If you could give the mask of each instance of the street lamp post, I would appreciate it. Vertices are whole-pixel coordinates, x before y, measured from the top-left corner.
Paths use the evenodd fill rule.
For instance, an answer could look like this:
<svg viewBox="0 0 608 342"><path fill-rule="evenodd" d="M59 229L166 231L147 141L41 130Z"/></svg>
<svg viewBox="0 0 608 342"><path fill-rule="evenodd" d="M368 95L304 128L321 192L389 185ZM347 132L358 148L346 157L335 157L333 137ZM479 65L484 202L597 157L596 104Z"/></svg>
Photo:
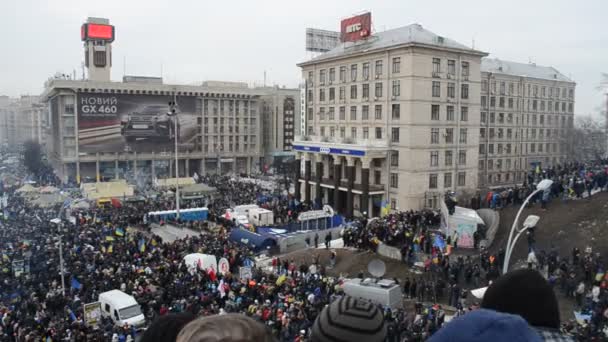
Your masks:
<svg viewBox="0 0 608 342"><path fill-rule="evenodd" d="M174 97L172 102L169 102L170 110L171 111L167 114L173 118L174 125L175 157L175 165L176 187L175 197L176 217L176 222L180 219L179 186L179 179L178 144L178 140L179 132L177 114L176 94L174 91Z"/></svg>
<svg viewBox="0 0 608 342"><path fill-rule="evenodd" d="M553 182L553 181L549 179L545 179L540 181L535 191L530 194L525 200L521 206L515 218L510 231L505 253L505 259L503 263L503 274L507 273L508 269L509 261L513 247L517 239L522 232L529 228L533 227L535 224L528 228L524 223L524 228L521 230L517 230L518 235L514 241L513 236L516 229L518 221L522 211L531 199L539 192L544 191L550 188ZM530 225L532 223L528 221L530 218L529 216L526 220Z"/></svg>

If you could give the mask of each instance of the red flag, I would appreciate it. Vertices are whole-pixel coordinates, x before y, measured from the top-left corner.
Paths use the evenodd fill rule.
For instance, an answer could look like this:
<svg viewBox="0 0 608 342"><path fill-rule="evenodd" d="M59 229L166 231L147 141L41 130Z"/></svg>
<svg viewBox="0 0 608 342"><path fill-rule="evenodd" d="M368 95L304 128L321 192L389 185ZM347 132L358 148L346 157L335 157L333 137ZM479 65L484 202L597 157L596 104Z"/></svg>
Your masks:
<svg viewBox="0 0 608 342"><path fill-rule="evenodd" d="M213 268L209 268L207 272L211 280L212 281L216 281L217 279L215 271L214 272Z"/></svg>

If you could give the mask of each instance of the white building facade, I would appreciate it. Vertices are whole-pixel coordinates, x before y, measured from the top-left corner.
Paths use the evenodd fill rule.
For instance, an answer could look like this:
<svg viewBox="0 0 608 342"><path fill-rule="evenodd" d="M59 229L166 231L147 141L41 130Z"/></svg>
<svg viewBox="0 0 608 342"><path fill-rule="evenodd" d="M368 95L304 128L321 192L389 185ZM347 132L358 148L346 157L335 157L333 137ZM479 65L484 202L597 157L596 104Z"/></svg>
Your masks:
<svg viewBox="0 0 608 342"><path fill-rule="evenodd" d="M489 188L522 184L526 178L526 173L537 166L550 167L566 161L569 152L568 139L568 131L573 125L575 89L576 84L554 68L487 58L482 60L481 75L482 82L480 103L481 107L479 141L479 188Z"/></svg>
<svg viewBox="0 0 608 342"><path fill-rule="evenodd" d="M294 141L294 149L302 163L295 196L307 201L329 204L348 217L363 213L376 216L385 208L404 210L438 206L440 199L447 190L454 191L463 196L474 193L477 188L478 133L480 118L480 71L481 57L488 55L431 32L417 24L375 34L363 41L343 44L330 51L311 60L300 64L306 84L306 131Z"/></svg>

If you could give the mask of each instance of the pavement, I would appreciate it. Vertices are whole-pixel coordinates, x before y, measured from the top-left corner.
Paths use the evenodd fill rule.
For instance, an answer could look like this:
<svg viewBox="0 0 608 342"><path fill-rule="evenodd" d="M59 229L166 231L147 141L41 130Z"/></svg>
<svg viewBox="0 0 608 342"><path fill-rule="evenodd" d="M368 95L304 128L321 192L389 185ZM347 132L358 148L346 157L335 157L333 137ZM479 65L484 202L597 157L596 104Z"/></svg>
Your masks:
<svg viewBox="0 0 608 342"><path fill-rule="evenodd" d="M201 233L187 228L181 228L168 224L161 226L155 223L151 223L151 232L161 237L164 242L170 243L176 240L181 239L193 236L197 236Z"/></svg>

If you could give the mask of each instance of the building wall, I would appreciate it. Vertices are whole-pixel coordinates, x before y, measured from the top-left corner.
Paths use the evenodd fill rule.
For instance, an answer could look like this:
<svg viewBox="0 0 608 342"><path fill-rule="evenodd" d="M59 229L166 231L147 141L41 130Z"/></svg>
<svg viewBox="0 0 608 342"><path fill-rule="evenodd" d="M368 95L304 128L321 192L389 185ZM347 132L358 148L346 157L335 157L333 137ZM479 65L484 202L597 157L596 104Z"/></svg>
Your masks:
<svg viewBox="0 0 608 342"><path fill-rule="evenodd" d="M524 183L526 173L539 163L544 167L549 167L566 161L569 151L567 140L568 130L573 126L575 85L571 82L524 77L512 75L483 72L481 94L482 114L480 118L479 175L480 188L511 185ZM554 108L557 102L560 108Z"/></svg>
<svg viewBox="0 0 608 342"><path fill-rule="evenodd" d="M404 209L437 206L438 200L447 189L454 190L462 194L473 192L477 187L477 164L479 119L480 57L441 49L412 47L384 51L332 61L324 61L303 67L303 76L307 81L308 100L307 111L308 134L333 138L347 142L351 139L361 139L386 143L388 147L386 151L387 157L392 150L398 152L398 165L386 158L374 161L382 172L382 182L388 190L386 195L395 208ZM447 59L456 61L456 71L452 78L447 78ZM463 61L469 63L469 75L466 81L461 75L460 65ZM439 74L433 75L433 57L441 60L442 69ZM448 128L454 129L453 143L447 143L442 138ZM431 105L438 105L440 109L439 120L431 120ZM456 88L454 98L447 98L447 83L453 83ZM454 106L454 120L449 122L446 118L446 106ZM468 84L468 99L461 99L460 84ZM434 97L432 93L433 82L440 82L440 97ZM431 143L431 129L439 129L438 143ZM459 120L462 106L469 108L466 122ZM452 165L445 165L445 151L452 151ZM466 159L462 165L457 165L459 151L466 152ZM431 152L437 152L439 156L438 164L431 166ZM459 129L466 129L466 142L459 143ZM444 184L444 173L452 173L451 187ZM465 178L464 185L457 186L458 173L463 173ZM437 175L437 187L430 187L430 175ZM391 186L391 174L398 174L397 187ZM363 75L364 63L369 63L369 74L367 78ZM354 64L358 73L353 81L351 75L351 69ZM346 67L346 74L343 81L340 76L340 67ZM393 62L396 57L400 61L398 71L394 70ZM369 84L369 96L364 98L363 87ZM351 97L351 86L356 88L356 98ZM393 90L394 81L399 83L399 92ZM335 93L335 100L329 100L332 87ZM336 77L331 81L329 79L332 67ZM399 115L393 115L393 107L399 107ZM374 171L370 172L370 183L374 183ZM375 94L377 85L382 87L382 93ZM392 135L394 129L398 129L399 139ZM381 63L382 73L377 72L377 63ZM340 96L343 87L344 97ZM356 115L351 117L352 110Z"/></svg>
<svg viewBox="0 0 608 342"><path fill-rule="evenodd" d="M96 178L95 171L106 169L112 170L117 169L116 175L122 178L123 170L152 173L160 177L173 176L174 170L174 157L172 153L140 153L111 151L95 153L84 153L78 149L78 106L74 106L77 92L92 92L130 94L169 95L175 92L180 96L195 96L198 131L194 140L194 148L186 152L179 152L180 175L190 175L194 173L237 172L241 173L256 172L262 165L265 151L262 130L262 96L268 96L269 103L274 107L274 101L283 99L291 95L280 93L287 90L273 91L255 88L202 86L203 87L132 83L53 80L48 83L43 96L51 118L47 137L51 159L64 180L70 178L74 180L79 176ZM293 93L295 101L299 93L296 89Z"/></svg>

